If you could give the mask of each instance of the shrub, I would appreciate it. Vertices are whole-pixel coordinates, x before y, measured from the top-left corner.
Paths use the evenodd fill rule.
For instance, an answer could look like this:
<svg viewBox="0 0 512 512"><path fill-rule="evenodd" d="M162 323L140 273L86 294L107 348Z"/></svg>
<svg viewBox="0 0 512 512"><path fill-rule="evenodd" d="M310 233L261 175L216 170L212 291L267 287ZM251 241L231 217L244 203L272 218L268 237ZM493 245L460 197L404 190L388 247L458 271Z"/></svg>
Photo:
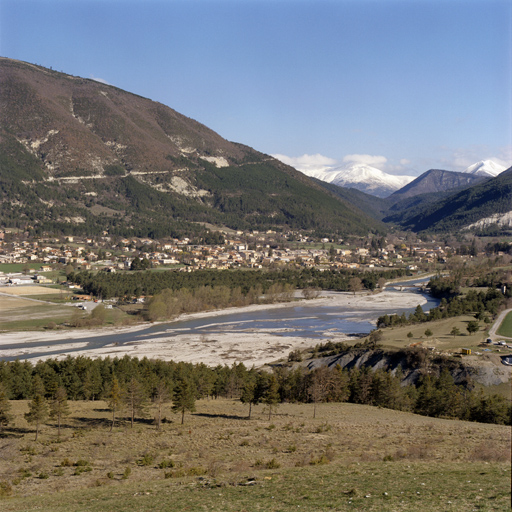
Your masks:
<svg viewBox="0 0 512 512"><path fill-rule="evenodd" d="M151 454L145 454L141 459L137 460L137 464L140 466L148 466L152 465L154 460L154 456Z"/></svg>
<svg viewBox="0 0 512 512"><path fill-rule="evenodd" d="M330 462L326 455L324 454L323 454L319 456L319 457L311 459L312 460L308 463L311 465L320 465L327 464Z"/></svg>
<svg viewBox="0 0 512 512"><path fill-rule="evenodd" d="M126 467L124 472L123 473L122 477L123 479L127 479L130 475L131 473L131 469L128 465L128 467Z"/></svg>
<svg viewBox="0 0 512 512"><path fill-rule="evenodd" d="M18 471L20 474L21 479L28 478L33 475L32 474L29 470L24 468L20 468Z"/></svg>
<svg viewBox="0 0 512 512"><path fill-rule="evenodd" d="M469 456L469 461L501 462L507 461L510 455L510 450L502 450L488 442L484 442L474 448Z"/></svg>
<svg viewBox="0 0 512 512"><path fill-rule="evenodd" d="M269 469L276 469L280 467L280 465L278 461L274 458L271 459L271 460L266 463L266 468Z"/></svg>
<svg viewBox="0 0 512 512"><path fill-rule="evenodd" d="M187 470L186 473L189 476L200 476L206 474L206 470L203 468L199 466L197 467L192 467Z"/></svg>
<svg viewBox="0 0 512 512"><path fill-rule="evenodd" d="M28 455L36 455L37 453L35 447L28 445L30 446L24 446L20 447L20 451Z"/></svg>
<svg viewBox="0 0 512 512"><path fill-rule="evenodd" d="M1 481L0 484L0 497L4 497L9 496L12 494L12 487L9 482L5 481Z"/></svg>
<svg viewBox="0 0 512 512"><path fill-rule="evenodd" d="M67 458L63 460L60 465L62 466L60 467L69 467L73 465L71 461Z"/></svg>
<svg viewBox="0 0 512 512"><path fill-rule="evenodd" d="M173 468L175 467L175 463L171 460L162 460L158 466L160 469Z"/></svg>

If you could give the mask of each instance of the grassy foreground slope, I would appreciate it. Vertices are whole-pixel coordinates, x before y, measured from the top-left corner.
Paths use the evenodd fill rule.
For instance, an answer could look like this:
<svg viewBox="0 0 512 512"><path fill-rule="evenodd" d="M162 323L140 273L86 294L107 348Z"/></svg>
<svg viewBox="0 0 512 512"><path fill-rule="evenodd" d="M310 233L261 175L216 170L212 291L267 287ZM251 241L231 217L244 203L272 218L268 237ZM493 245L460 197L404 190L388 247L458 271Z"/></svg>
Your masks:
<svg viewBox="0 0 512 512"><path fill-rule="evenodd" d="M510 429L503 426L428 418L402 412L351 404L318 404L313 419L313 405L282 404L271 419L261 405L253 409L252 419L246 419L248 408L236 400L199 400L196 413L185 417L185 425L179 425L180 418L166 411L168 419L159 433L149 420L137 422L133 428L123 422L109 433L109 413L104 402L72 402L72 415L67 419L59 442L54 425L46 426L36 444L34 434L23 418L27 402L12 402L16 425L4 433L0 450L2 461L0 480L5 497L0 500L1 511L87 511L214 510L222 511L261 510L352 510L381 511L510 510Z"/></svg>

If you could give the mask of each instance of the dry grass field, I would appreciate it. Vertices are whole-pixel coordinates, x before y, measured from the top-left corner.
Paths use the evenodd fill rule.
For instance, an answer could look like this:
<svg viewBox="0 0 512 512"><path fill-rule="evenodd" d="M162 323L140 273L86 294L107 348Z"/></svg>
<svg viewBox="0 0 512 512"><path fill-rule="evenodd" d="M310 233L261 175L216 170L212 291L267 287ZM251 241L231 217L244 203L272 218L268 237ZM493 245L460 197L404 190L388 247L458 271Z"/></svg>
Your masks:
<svg viewBox="0 0 512 512"><path fill-rule="evenodd" d="M452 510L502 511L510 509L510 427L431 418L395 411L351 404L318 404L314 418L312 404L282 404L271 419L261 405L253 408L252 419L247 419L248 407L235 400L199 400L195 414L185 414L185 425L180 425L180 417L166 410L167 419L159 433L150 419L138 421L133 428L123 420L110 432L110 414L104 402L70 402L72 413L66 420L60 439L52 422L45 426L35 443L33 428L22 418L28 407L26 402L12 402L15 424L0 437L0 510L5 511L90 511L211 510L226 511L281 510L441 511Z"/></svg>
<svg viewBox="0 0 512 512"><path fill-rule="evenodd" d="M383 329L383 338L381 342L386 345L397 347L403 347L412 344L419 344L424 347L432 347L439 351L453 351L458 350L462 347L466 347L475 349L485 340L487 333L482 324L479 331L469 336L466 326L469 321L475 320L474 316L470 315L465 315L424 323L391 328ZM458 328L461 334L454 337L450 332L454 327ZM427 337L424 332L429 328L433 334ZM412 338L406 337L409 332L413 334Z"/></svg>
<svg viewBox="0 0 512 512"><path fill-rule="evenodd" d="M47 325L51 321L68 321L71 317L73 313L73 308L66 306L49 304L42 302L37 302L15 295L11 296L3 295L0 298L0 330L13 331L23 330L40 329ZM51 292L55 295L55 289Z"/></svg>
<svg viewBox="0 0 512 512"><path fill-rule="evenodd" d="M35 285L31 285L29 286L22 286L2 287L1 289L2 293L4 293L15 296L36 296L53 295L57 295L61 292L58 289ZM72 293L68 291L63 291L66 295L70 295Z"/></svg>

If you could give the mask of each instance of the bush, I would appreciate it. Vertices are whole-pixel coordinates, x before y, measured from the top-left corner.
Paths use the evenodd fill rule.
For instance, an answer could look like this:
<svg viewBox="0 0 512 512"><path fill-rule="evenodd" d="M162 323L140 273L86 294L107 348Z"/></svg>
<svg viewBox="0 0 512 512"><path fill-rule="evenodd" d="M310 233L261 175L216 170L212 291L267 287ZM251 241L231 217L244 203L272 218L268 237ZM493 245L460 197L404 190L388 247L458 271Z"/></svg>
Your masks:
<svg viewBox="0 0 512 512"><path fill-rule="evenodd" d="M4 497L9 496L12 494L12 487L10 483L6 481L1 481L0 484L0 497Z"/></svg>
<svg viewBox="0 0 512 512"><path fill-rule="evenodd" d="M288 356L288 362L302 362L303 359L301 351L298 349L291 351Z"/></svg>
<svg viewBox="0 0 512 512"><path fill-rule="evenodd" d="M127 479L129 477L131 473L131 469L130 467L126 467L126 468L122 476L123 479Z"/></svg>
<svg viewBox="0 0 512 512"><path fill-rule="evenodd" d="M271 460L266 463L266 468L269 469L276 469L280 467L280 465L278 461L274 458L271 459Z"/></svg>
<svg viewBox="0 0 512 512"><path fill-rule="evenodd" d="M186 473L189 476L200 476L206 474L206 470L204 468L197 466L199 467L192 467L187 470Z"/></svg>
<svg viewBox="0 0 512 512"><path fill-rule="evenodd" d="M73 464L73 466L78 467L85 467L90 465L91 464L87 461L82 459L78 460ZM63 465L62 463L61 466Z"/></svg>
<svg viewBox="0 0 512 512"><path fill-rule="evenodd" d="M175 463L171 460L162 460L158 466L160 469L173 468L175 467Z"/></svg>
<svg viewBox="0 0 512 512"><path fill-rule="evenodd" d="M148 466L152 465L154 460L154 456L151 454L145 454L141 459L137 460L137 464L140 466Z"/></svg>

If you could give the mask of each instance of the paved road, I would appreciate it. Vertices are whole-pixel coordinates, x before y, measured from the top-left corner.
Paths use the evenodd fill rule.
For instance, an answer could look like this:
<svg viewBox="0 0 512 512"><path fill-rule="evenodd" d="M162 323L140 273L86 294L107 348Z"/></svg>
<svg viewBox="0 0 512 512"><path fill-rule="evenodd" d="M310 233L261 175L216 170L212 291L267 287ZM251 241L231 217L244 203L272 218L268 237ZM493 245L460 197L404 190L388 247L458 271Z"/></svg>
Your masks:
<svg viewBox="0 0 512 512"><path fill-rule="evenodd" d="M508 340L512 340L512 338L499 335L496 334L496 330L498 329L505 317L508 313L512 312L512 309L508 309L500 313L497 319L489 331L489 336L493 341L497 341L498 338Z"/></svg>

